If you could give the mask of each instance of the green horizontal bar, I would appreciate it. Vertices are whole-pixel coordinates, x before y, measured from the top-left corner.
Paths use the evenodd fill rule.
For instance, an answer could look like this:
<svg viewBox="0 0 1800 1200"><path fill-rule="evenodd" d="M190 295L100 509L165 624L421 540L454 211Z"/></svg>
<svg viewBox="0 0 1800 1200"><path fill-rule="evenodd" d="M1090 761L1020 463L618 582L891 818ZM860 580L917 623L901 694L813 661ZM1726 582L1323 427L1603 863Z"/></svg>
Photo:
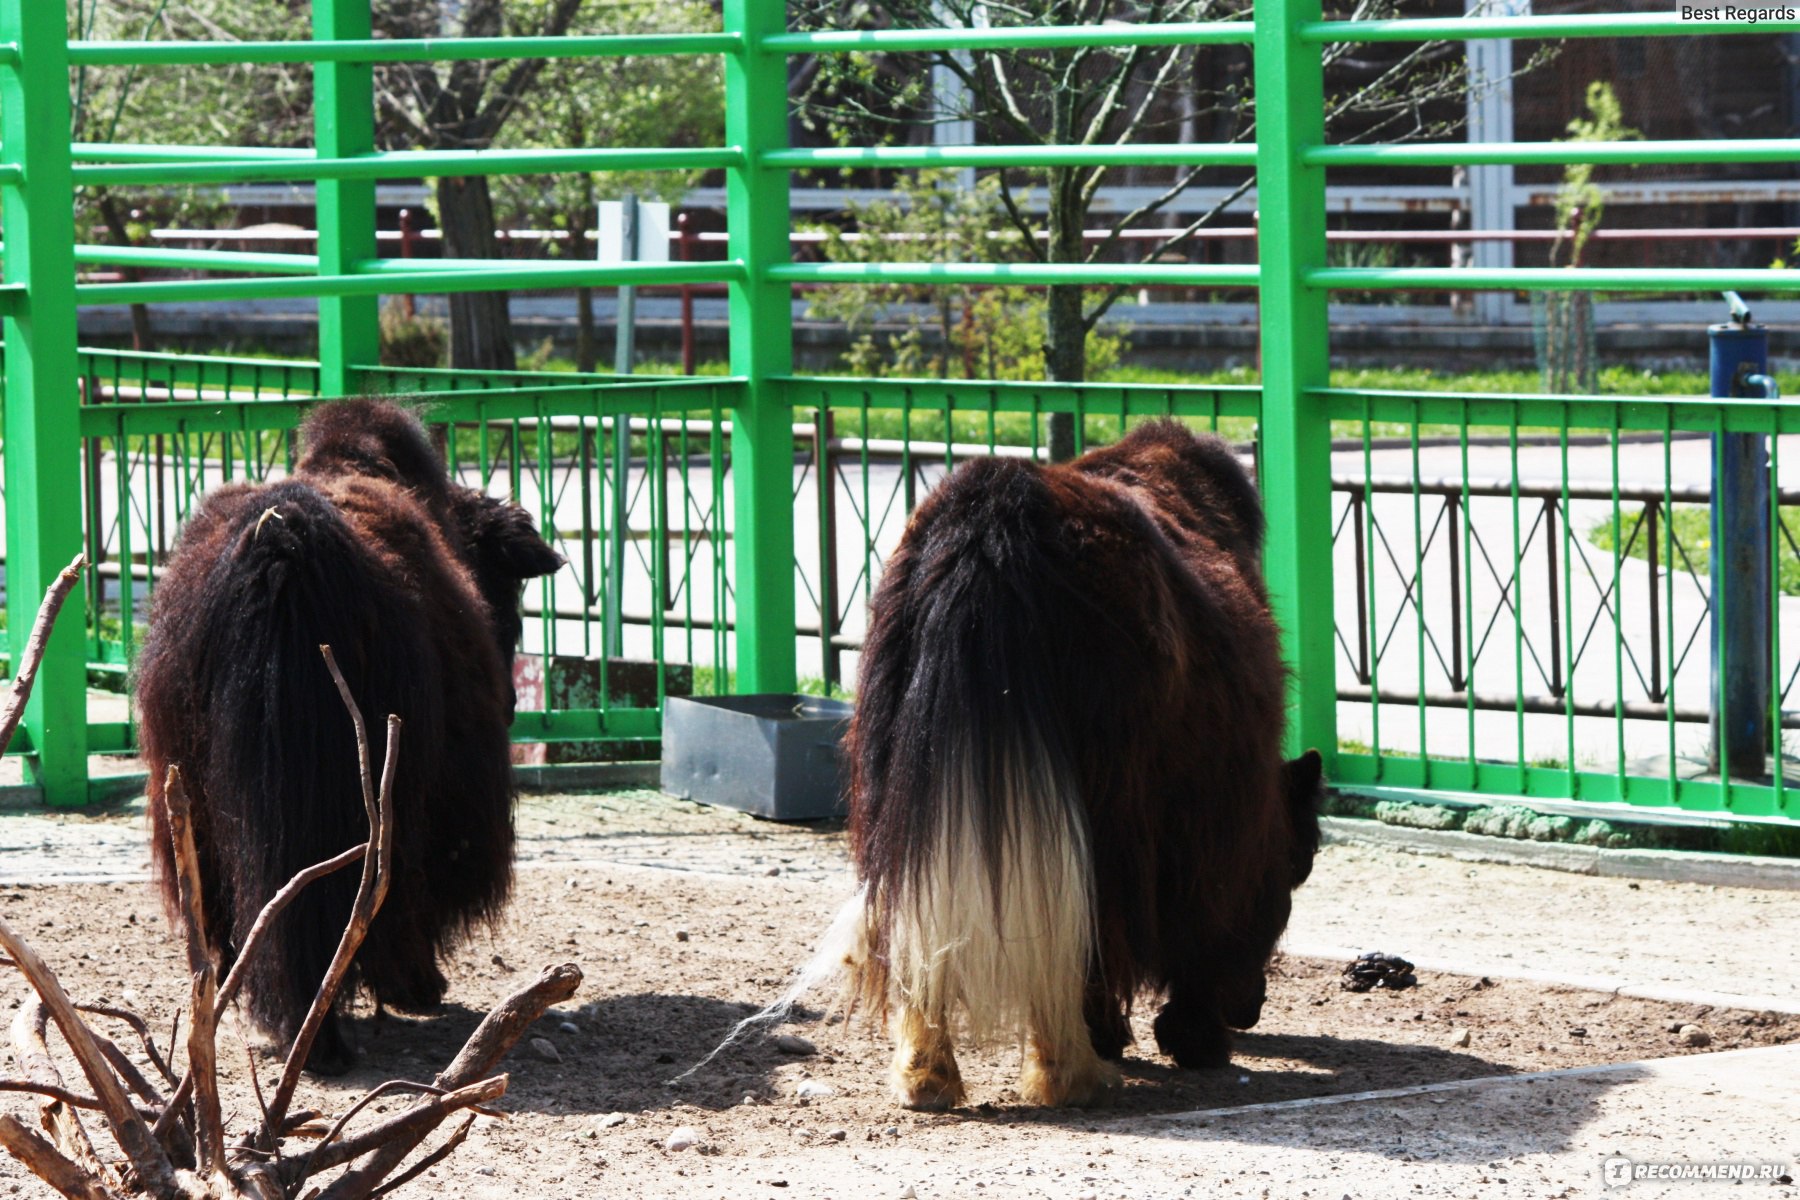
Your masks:
<svg viewBox="0 0 1800 1200"><path fill-rule="evenodd" d="M1800 143L1794 139L1757 139L1625 141L1616 142L1458 143L1395 145L1339 145L1310 147L1302 153L1302 162L1313 167L1396 166L1583 164L1658 164L1788 162L1800 161Z"/></svg>
<svg viewBox="0 0 1800 1200"><path fill-rule="evenodd" d="M129 752L137 749L132 726L129 722L89 722L87 726L88 733L87 746L89 753L115 754Z"/></svg>
<svg viewBox="0 0 1800 1200"><path fill-rule="evenodd" d="M1428 290L1489 290L1661 292L1714 293L1725 290L1761 292L1800 292L1800 271L1767 269L1550 268L1313 268L1304 275L1307 286L1343 290L1409 289Z"/></svg>
<svg viewBox="0 0 1800 1200"><path fill-rule="evenodd" d="M787 282L1029 285L1068 284L1151 284L1256 287L1260 270L1255 265L1153 264L1055 264L1033 263L998 264L946 263L794 263L772 265L764 272L768 279Z"/></svg>
<svg viewBox="0 0 1800 1200"><path fill-rule="evenodd" d="M963 167L1036 167L1102 165L1131 166L1198 165L1255 165L1255 145L1109 144L1100 145L1029 145L934 147L814 148L767 152L760 156L760 165L793 169L860 166L898 168Z"/></svg>
<svg viewBox="0 0 1800 1200"><path fill-rule="evenodd" d="M1727 807L1724 787L1715 780L1669 780L1666 775L1638 776L1517 765L1510 763L1351 754L1339 753L1332 781L1335 785L1373 785L1494 795L1514 804L1536 798L1641 806L1643 822L1655 823L1658 810L1717 813L1736 818L1766 818L1782 815L1776 788L1733 780Z"/></svg>
<svg viewBox="0 0 1800 1200"><path fill-rule="evenodd" d="M0 164L0 186L21 184L24 179L24 172L21 165L10 163Z"/></svg>
<svg viewBox="0 0 1800 1200"><path fill-rule="evenodd" d="M318 258L312 255L163 248L158 247L100 245L75 245L74 252L75 262L82 264L109 264L176 269L209 270L229 270L296 275L315 274L318 268Z"/></svg>
<svg viewBox="0 0 1800 1200"><path fill-rule="evenodd" d="M515 713L511 734L512 742L519 743L621 739L655 739L661 737L661 711L655 708L578 710L553 712L523 711Z"/></svg>
<svg viewBox="0 0 1800 1200"><path fill-rule="evenodd" d="M1504 427L1521 426L1661 432L1666 429L1727 432L1800 433L1800 406L1760 401L1693 397L1560 396L1525 394L1462 395L1456 393L1347 388L1311 389L1311 393L1326 398L1331 419L1360 421L1365 418L1390 422Z"/></svg>
<svg viewBox="0 0 1800 1200"><path fill-rule="evenodd" d="M27 296L27 290L25 284L7 284L0 286L0 317L16 315Z"/></svg>
<svg viewBox="0 0 1800 1200"><path fill-rule="evenodd" d="M651 382L391 394L416 401L427 422L463 422L529 420L541 417L587 417L644 416L655 410L670 418L686 412L711 412L717 397L725 408L739 401L745 381L729 377L670 377ZM114 438L178 432L273 431L295 428L319 398L306 396L236 401L196 400L94 404L80 408L81 435L85 438Z"/></svg>
<svg viewBox="0 0 1800 1200"><path fill-rule="evenodd" d="M1021 26L853 31L839 30L784 34L762 39L761 49L786 54L1017 49L1047 49L1091 47L1248 44L1254 39L1254 25L1248 21L1144 24L1114 23L1096 26Z"/></svg>
<svg viewBox="0 0 1800 1200"><path fill-rule="evenodd" d="M229 370L241 372L246 369L272 375L281 371L317 373L319 361L204 354L185 354L96 347L80 347L84 370L92 369L88 361L115 360L136 364L168 366L178 373L190 373L198 377L222 376Z"/></svg>
<svg viewBox="0 0 1800 1200"><path fill-rule="evenodd" d="M913 411L943 411L947 406L959 412L1084 412L1092 414L1139 416L1256 416L1260 414L1261 388L1254 385L1083 384L1028 381L955 381L925 378L850 378L835 376L781 376L770 379L781 387L784 402L795 408L902 409Z"/></svg>
<svg viewBox="0 0 1800 1200"><path fill-rule="evenodd" d="M692 170L742 167L746 157L737 147L705 147L701 148L631 148L382 152L343 158L251 158L238 161L77 164L72 171L77 185L173 185L340 179L383 179L505 174L527 174L635 170Z"/></svg>
<svg viewBox="0 0 1800 1200"><path fill-rule="evenodd" d="M413 293L441 293L573 287L729 282L743 278L742 265L733 260L623 264L548 262L513 265L506 260L491 260L491 265L469 266L490 260L400 260L371 260L357 274L290 278L255 278L77 285L77 300L81 306L120 304Z"/></svg>
<svg viewBox="0 0 1800 1200"><path fill-rule="evenodd" d="M1300 41L1318 44L1358 42L1419 42L1439 40L1538 39L1652 36L1697 36L1738 33L1765 34L1800 31L1800 21L1683 21L1678 11L1671 12L1541 16L1396 19L1310 22L1299 26Z"/></svg>
<svg viewBox="0 0 1800 1200"><path fill-rule="evenodd" d="M240 160L313 161L317 155L311 148L196 145L174 145L82 142L71 145L71 159L79 163L182 163L199 162L214 163Z"/></svg>
<svg viewBox="0 0 1800 1200"><path fill-rule="evenodd" d="M743 45L736 33L691 33L678 34L412 39L254 41L234 42L77 41L68 45L71 65L109 65L295 64L329 62L396 62L601 57L640 55L692 55L734 53Z"/></svg>
<svg viewBox="0 0 1800 1200"><path fill-rule="evenodd" d="M0 43L0 67L16 67L22 62L19 45L14 42Z"/></svg>

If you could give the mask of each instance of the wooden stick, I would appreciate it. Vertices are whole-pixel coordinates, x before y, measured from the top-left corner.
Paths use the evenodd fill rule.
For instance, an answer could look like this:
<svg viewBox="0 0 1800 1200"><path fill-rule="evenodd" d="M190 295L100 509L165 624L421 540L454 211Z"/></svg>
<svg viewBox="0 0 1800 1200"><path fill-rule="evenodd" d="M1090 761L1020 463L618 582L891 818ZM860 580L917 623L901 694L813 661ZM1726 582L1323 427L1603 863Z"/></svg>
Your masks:
<svg viewBox="0 0 1800 1200"><path fill-rule="evenodd" d="M397 765L402 722L397 715L388 716L386 749L379 795L374 787L366 728L361 713L328 645L321 645L321 652L352 720L358 754L359 771L366 814L376 853L364 856L362 875L348 924L289 1055L269 1106L269 1116L257 1145L272 1150L316 1035L332 1008L343 981L377 911L384 900L391 875L392 825L392 786Z"/></svg>
<svg viewBox="0 0 1800 1200"><path fill-rule="evenodd" d="M22 717L36 678L55 620L67 597L80 580L80 573L87 561L84 554L77 554L70 564L60 572L46 593L16 668L14 679L5 699L0 705L0 753L8 746Z"/></svg>
<svg viewBox="0 0 1800 1200"><path fill-rule="evenodd" d="M306 886L363 858L367 850L366 842L343 851L335 857L301 871L271 897L254 922L215 1002L217 1011L226 1010L235 998L247 973L247 965L253 958L276 918ZM191 1069L181 1080L174 1095L152 1131L159 1139L164 1137L194 1090ZM155 1051L152 1045L149 1052L155 1059Z"/></svg>
<svg viewBox="0 0 1800 1200"><path fill-rule="evenodd" d="M111 1200L111 1196L98 1181L60 1151L46 1138L27 1127L10 1115L0 1116L0 1145L59 1193L70 1200Z"/></svg>
<svg viewBox="0 0 1800 1200"><path fill-rule="evenodd" d="M11 1032L19 1067L32 1082L62 1087L65 1082L50 1056L46 1039L49 1010L34 992L23 1001L13 1023ZM91 1139L76 1113L63 1104L52 1103L42 1106L41 1118L61 1153L75 1161L77 1165L98 1176L100 1167Z"/></svg>
<svg viewBox="0 0 1800 1200"><path fill-rule="evenodd" d="M247 972L247 964L251 961L274 920L303 889L319 879L362 860L368 848L367 842L351 847L332 858L301 871L271 897L259 914L245 938L233 967L219 991L218 1001L221 1011L234 1000Z"/></svg>
<svg viewBox="0 0 1800 1200"><path fill-rule="evenodd" d="M419 1084L405 1084L410 1087L427 1089L430 1093L424 1100L352 1137L335 1140L343 1125L352 1114L347 1112L328 1135L295 1170L295 1183L360 1157L396 1138L417 1134L420 1140L445 1119L457 1111L474 1108L482 1115L496 1117L501 1115L481 1107L503 1096L509 1085L509 1076L499 1075L460 1089L446 1090ZM376 1097L377 1089L358 1102L357 1108Z"/></svg>
<svg viewBox="0 0 1800 1200"><path fill-rule="evenodd" d="M132 1104L56 976L30 946L0 918L0 947L7 951L47 1007L99 1101L116 1138L147 1190L154 1194L175 1195L181 1192L171 1163Z"/></svg>
<svg viewBox="0 0 1800 1200"><path fill-rule="evenodd" d="M450 1090L460 1089L485 1076L549 1007L572 996L583 979L579 967L571 962L546 968L537 981L513 994L486 1016L448 1068L435 1079L438 1086ZM373 1151L365 1162L344 1173L323 1193L319 1200L365 1200L428 1134L430 1125L415 1136L395 1136ZM416 1107L428 1107L429 1100Z"/></svg>
<svg viewBox="0 0 1800 1200"><path fill-rule="evenodd" d="M191 1001L187 1043L189 1076L194 1079L197 1164L202 1176L224 1169L224 1131L217 1073L217 975L205 926L201 872L193 833L191 801L187 794L179 766L171 764L165 779L165 802L173 850L191 983Z"/></svg>
<svg viewBox="0 0 1800 1200"><path fill-rule="evenodd" d="M77 1094L62 1086L28 1081L0 1078L0 1092L14 1092L41 1095L71 1107L99 1111L103 1108L97 1099Z"/></svg>
<svg viewBox="0 0 1800 1200"><path fill-rule="evenodd" d="M470 1115L443 1144L419 1160L405 1171L371 1193L371 1200L388 1194L416 1178L446 1158L465 1141L476 1119Z"/></svg>
<svg viewBox="0 0 1800 1200"><path fill-rule="evenodd" d="M157 1048L147 1022L140 1016L130 1010L97 1004L80 1004L76 1007L83 1013L110 1017L122 1021L136 1034L147 1056L166 1082L172 1084L177 1082L167 1061Z"/></svg>

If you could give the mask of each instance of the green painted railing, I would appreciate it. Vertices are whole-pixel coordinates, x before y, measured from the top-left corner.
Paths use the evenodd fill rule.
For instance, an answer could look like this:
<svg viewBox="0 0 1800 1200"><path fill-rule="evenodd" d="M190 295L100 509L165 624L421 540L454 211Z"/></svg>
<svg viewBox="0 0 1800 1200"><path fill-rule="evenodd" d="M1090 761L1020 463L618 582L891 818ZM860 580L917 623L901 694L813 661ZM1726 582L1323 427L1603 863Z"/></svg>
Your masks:
<svg viewBox="0 0 1800 1200"><path fill-rule="evenodd" d="M4 199L8 600L30 601L78 548L89 548L88 631L60 630L25 724L33 771L54 804L83 800L87 750L130 746L130 722L83 720L83 672L127 663L169 537L209 486L285 469L295 422L315 399L371 389L418 396L443 432L457 474L534 505L572 567L529 597L534 652L600 659L598 693L522 712L519 737L563 741L653 738L673 667L702 690L789 691L806 663L830 687L859 643L857 615L917 495L969 453L1042 453L1047 413L1073 413L1082 444L1165 414L1253 441L1271 526L1266 567L1291 666L1291 744L1324 749L1336 780L1793 818L1785 780L1723 781L1692 769L1691 681L1702 668L1680 643L1704 580L1652 568L1649 643L1629 629L1627 607L1645 588L1634 561L1676 562L1688 435L1728 430L1800 432L1788 407L1755 402L1377 393L1332 388L1327 297L1341 290L1800 291L1800 271L1332 268L1325 249L1325 182L1330 169L1491 164L1785 162L1791 142L1329 145L1321 48L1335 42L1795 33L1800 22L1682 22L1674 13L1327 22L1318 0L1268 0L1250 23L790 32L780 0L725 0L722 33L550 39L375 40L367 0L317 0L311 40L245 43L67 42L62 11L30 0L0 0L0 198ZM815 378L793 372L793 285L874 283L1125 284L1257 289L1264 369L1258 388L1166 388ZM1259 103L1256 144L797 149L786 144L789 58L807 54L1208 44L1251 45ZM825 167L1020 167L1215 164L1255 168L1261 214L1257 265L790 262L790 172ZM372 63L625 54L718 54L726 78L726 134L720 147L377 152ZM376 255L374 181L398 176L700 168L725 172L729 241L723 261L652 265L386 260ZM731 376L690 382L380 369L376 305L381 294L698 282L728 287ZM68 68L225 63L316 63L312 149L66 144ZM315 182L320 235L316 256L76 246L68 198L80 184L185 185L256 180ZM79 305L317 296L321 359L295 364L76 350ZM655 668L648 700L613 700L609 647L638 646ZM193 272L214 277L76 283L78 263ZM1773 595L1772 718L1780 729L1790 679ZM1780 563L1800 556L1778 498L1769 553ZM1510 486L1477 485L1471 466L1500 454ZM1622 472L1661 454L1663 494ZM1627 661L1648 645L1656 663L1638 690ZM1630 505L1661 525L1645 542L1626 526ZM1528 596L1532 554L1546 563L1550 587ZM1403 458L1411 482L1391 484L1383 464ZM15 605L8 635L15 652L26 622ZM1424 477L1454 459L1450 483Z"/></svg>

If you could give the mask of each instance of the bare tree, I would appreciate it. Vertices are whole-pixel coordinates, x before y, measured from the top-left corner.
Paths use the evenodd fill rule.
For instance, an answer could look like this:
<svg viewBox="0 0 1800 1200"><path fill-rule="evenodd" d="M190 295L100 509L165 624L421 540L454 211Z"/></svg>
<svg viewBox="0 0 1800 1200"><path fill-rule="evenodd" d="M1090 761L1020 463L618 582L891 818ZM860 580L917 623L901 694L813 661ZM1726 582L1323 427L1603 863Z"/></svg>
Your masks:
<svg viewBox="0 0 1800 1200"><path fill-rule="evenodd" d="M1232 143L1255 138L1256 108L1248 46L1096 46L1038 50L932 52L891 56L883 63L856 56L825 56L803 76L797 100L803 120L853 141L891 141L923 125L972 120L980 140L1021 145L1112 145L1164 141ZM1116 168L1068 166L1001 172L1003 209L1034 260L1047 263L1142 262L1183 249L1255 184L1248 169L1191 166L1166 170L1149 198L1128 211L1107 215L1102 238L1088 238L1101 185L1118 180ZM1398 48L1334 45L1323 48L1328 85L1326 123L1336 141L1401 140L1442 137L1460 125L1468 82L1460 46L1436 42ZM1249 0L800 0L794 24L800 28L872 28L1050 26L1248 20ZM1093 288L1067 284L1049 286L1044 355L1051 380L1077 382L1086 379L1086 336L1127 290L1124 286ZM1200 183L1220 190L1220 198L1195 215L1174 216L1174 202ZM1072 421L1058 414L1050 428L1052 457L1069 457L1074 445ZM1358 0L1345 16L1366 19L1397 15L1399 0ZM1147 244L1123 239L1124 230L1154 222L1167 226L1169 237ZM1023 200L1027 191L1044 196L1041 213ZM957 86L932 90L933 75Z"/></svg>
<svg viewBox="0 0 1800 1200"><path fill-rule="evenodd" d="M387 139L410 148L460 150L488 149L532 90L546 64L543 59L506 62L458 61L447 64L420 62L389 65L377 72L377 97ZM382 0L375 9L378 32L397 38L530 36L553 37L568 33L587 0L467 0L459 6L453 31L445 28L447 7L436 0ZM453 293L449 298L451 367L508 371L517 366L506 292ZM488 178L477 175L440 177L435 186L445 256L455 258L496 257L496 222Z"/></svg>

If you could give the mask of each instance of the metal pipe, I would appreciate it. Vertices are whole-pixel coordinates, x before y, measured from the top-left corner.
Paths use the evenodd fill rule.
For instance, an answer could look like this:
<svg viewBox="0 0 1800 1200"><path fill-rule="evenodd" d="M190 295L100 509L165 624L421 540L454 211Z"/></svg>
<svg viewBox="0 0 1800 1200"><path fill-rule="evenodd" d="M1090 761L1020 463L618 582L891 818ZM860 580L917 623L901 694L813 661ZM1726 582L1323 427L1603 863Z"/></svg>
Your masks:
<svg viewBox="0 0 1800 1200"><path fill-rule="evenodd" d="M404 39L346 39L204 42L101 40L69 42L69 60L72 65L111 66L421 62L667 55L735 54L744 44L740 34L725 32L676 34Z"/></svg>

